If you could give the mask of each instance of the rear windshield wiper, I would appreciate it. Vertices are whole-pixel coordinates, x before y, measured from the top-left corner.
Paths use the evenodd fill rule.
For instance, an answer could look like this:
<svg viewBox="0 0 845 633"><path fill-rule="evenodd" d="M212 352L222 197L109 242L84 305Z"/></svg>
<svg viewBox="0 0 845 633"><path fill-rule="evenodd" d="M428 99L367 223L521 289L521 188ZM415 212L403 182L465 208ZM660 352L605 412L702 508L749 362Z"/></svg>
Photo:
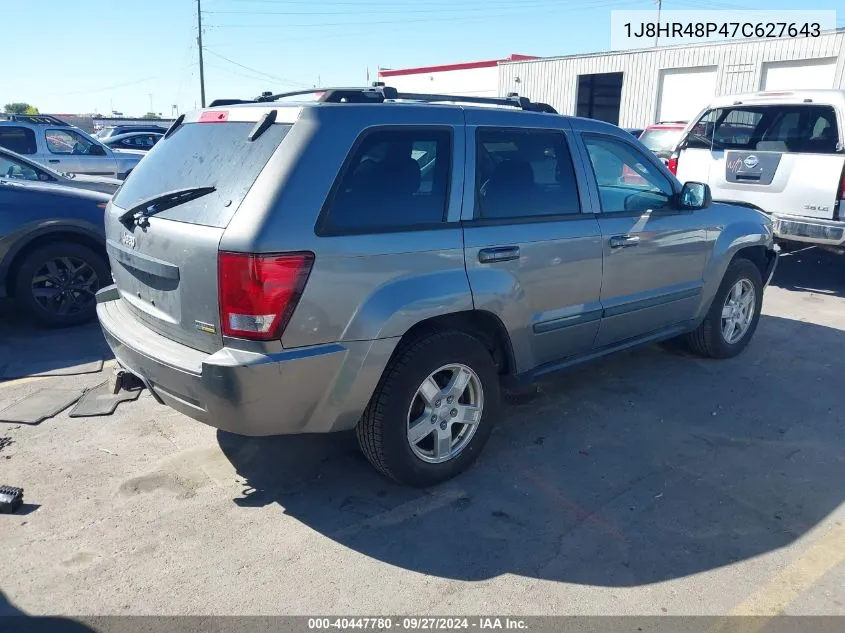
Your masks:
<svg viewBox="0 0 845 633"><path fill-rule="evenodd" d="M119 217L119 221L129 227L130 222L140 227L149 225L148 218L158 213L196 199L216 191L216 187L211 186L180 189L168 192L146 200L134 206L126 211Z"/></svg>

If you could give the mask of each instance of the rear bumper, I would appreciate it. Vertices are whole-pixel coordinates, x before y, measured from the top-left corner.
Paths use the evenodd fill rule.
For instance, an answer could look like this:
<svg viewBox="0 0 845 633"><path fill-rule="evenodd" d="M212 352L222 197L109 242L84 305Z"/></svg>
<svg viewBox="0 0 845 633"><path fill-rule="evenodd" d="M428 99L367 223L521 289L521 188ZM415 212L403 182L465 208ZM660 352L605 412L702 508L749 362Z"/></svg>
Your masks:
<svg viewBox="0 0 845 633"><path fill-rule="evenodd" d="M781 239L811 244L831 246L842 246L845 242L845 222L839 221L788 215L772 215L774 235Z"/></svg>
<svg viewBox="0 0 845 633"><path fill-rule="evenodd" d="M135 320L111 287L103 290L97 306L97 314L106 339L120 365L143 380L152 393L165 404L195 419L228 432L252 436L330 432L353 428L367 404L398 340L394 339L328 344L264 354L224 347L210 356L164 337Z"/></svg>

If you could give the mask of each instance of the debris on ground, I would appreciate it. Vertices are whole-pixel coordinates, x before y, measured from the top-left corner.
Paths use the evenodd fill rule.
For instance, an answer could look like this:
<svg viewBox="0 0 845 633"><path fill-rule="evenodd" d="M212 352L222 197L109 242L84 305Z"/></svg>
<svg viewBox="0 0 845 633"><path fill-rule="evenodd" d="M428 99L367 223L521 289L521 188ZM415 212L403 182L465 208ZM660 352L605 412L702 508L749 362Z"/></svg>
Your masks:
<svg viewBox="0 0 845 633"><path fill-rule="evenodd" d="M20 423L34 425L54 416L67 408L78 400L86 391L82 388L70 390L66 389L41 388L0 411L0 422Z"/></svg>
<svg viewBox="0 0 845 633"><path fill-rule="evenodd" d="M23 488L19 488L3 485L5 486L0 486L0 513L12 513L19 509L23 502Z"/></svg>

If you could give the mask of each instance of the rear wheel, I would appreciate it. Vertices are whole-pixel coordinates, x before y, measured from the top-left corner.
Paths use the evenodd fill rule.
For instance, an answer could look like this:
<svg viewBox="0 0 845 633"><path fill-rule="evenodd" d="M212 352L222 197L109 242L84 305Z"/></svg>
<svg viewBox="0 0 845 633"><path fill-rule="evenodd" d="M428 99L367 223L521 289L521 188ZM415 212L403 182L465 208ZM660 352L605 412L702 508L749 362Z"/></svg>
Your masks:
<svg viewBox="0 0 845 633"><path fill-rule="evenodd" d="M499 396L498 378L493 360L485 346L469 334L455 331L435 333L414 342L396 356L386 370L356 430L359 446L372 465L385 475L405 484L419 487L432 485L446 480L462 472L474 461L489 438L498 408Z"/></svg>
<svg viewBox="0 0 845 633"><path fill-rule="evenodd" d="M28 254L18 270L15 287L15 293L19 306L40 325L57 327L81 324L94 318L96 309L95 293L109 280L109 270L104 258L88 247L70 242L57 242L39 248Z"/></svg>
<svg viewBox="0 0 845 633"><path fill-rule="evenodd" d="M694 331L689 334L686 341L689 348L699 355L716 358L727 358L735 356L742 352L751 340L758 324L763 298L763 285L760 271L754 263L745 259L736 259L729 265L718 291L702 324Z"/></svg>

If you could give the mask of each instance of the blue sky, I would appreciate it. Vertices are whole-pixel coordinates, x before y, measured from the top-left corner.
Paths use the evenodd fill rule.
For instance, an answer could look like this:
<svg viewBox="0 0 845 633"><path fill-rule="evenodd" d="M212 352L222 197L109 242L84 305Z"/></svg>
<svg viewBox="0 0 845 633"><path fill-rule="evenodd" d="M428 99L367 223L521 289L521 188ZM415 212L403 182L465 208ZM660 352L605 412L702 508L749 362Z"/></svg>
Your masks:
<svg viewBox="0 0 845 633"><path fill-rule="evenodd" d="M203 0L207 97L252 97L264 90L282 90L321 85L363 84L368 67L373 80L378 66L394 68L499 58L515 53L545 56L600 51L610 48L610 12L614 9L656 10L654 0L368 0ZM182 111L199 105L196 33L196 0L37 0L37 9L23 11L3 10L3 69L0 84L0 106L10 101L28 101L44 112L67 113L120 111L137 115L151 110L170 116L174 104ZM664 0L664 9L758 10L764 7L752 0ZM766 0L765 9L836 9L841 0L817 0L807 7L795 0Z"/></svg>

